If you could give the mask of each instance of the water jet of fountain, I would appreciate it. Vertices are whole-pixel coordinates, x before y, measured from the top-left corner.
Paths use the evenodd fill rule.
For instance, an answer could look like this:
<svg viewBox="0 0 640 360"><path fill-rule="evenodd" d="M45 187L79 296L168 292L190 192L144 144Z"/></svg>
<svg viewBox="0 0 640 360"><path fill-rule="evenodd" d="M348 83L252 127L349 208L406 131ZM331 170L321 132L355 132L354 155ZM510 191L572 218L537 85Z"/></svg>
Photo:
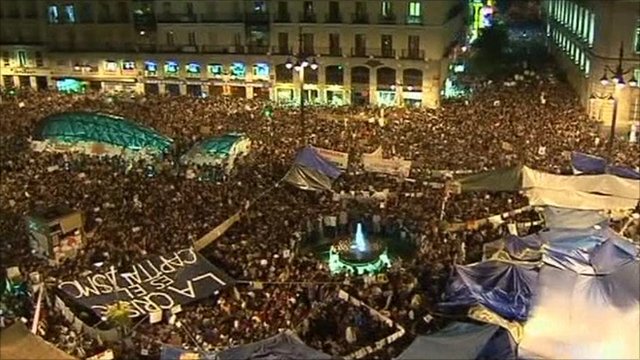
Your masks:
<svg viewBox="0 0 640 360"><path fill-rule="evenodd" d="M355 237L352 246L353 249L354 247L357 251L364 252L368 251L368 244L366 240L362 229L362 225L361 223L357 223L357 225Z"/></svg>

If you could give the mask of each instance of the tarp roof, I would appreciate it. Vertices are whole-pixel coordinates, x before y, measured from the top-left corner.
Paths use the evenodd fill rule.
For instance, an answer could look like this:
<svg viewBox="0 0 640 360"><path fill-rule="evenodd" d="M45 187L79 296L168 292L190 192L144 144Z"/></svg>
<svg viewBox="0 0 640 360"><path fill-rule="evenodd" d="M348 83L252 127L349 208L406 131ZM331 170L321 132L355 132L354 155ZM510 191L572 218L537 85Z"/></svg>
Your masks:
<svg viewBox="0 0 640 360"><path fill-rule="evenodd" d="M592 227L595 225L604 225L608 222L608 218L598 211L594 210L588 210L570 209L548 206L543 209L543 217L547 228L582 229Z"/></svg>
<svg viewBox="0 0 640 360"><path fill-rule="evenodd" d="M424 336L418 336L408 348L398 356L395 360L447 360L451 359L472 360L483 358L483 352L490 358L501 359L514 359L514 345L507 332L495 325L489 324L479 325L470 323L455 322L438 332Z"/></svg>
<svg viewBox="0 0 640 360"><path fill-rule="evenodd" d="M574 172L582 174L610 174L621 177L631 179L640 179L640 172L629 167L610 165L606 159L593 155L577 152L573 152L571 156L571 164Z"/></svg>
<svg viewBox="0 0 640 360"><path fill-rule="evenodd" d="M0 359L9 359L22 360L26 359L33 360L58 360L75 359L45 340L31 333L22 322L17 322L0 332Z"/></svg>
<svg viewBox="0 0 640 360"><path fill-rule="evenodd" d="M203 140L195 145L194 144L194 148L206 154L224 157L228 156L234 144L244 136L244 135L236 133L230 133L221 136L208 138Z"/></svg>
<svg viewBox="0 0 640 360"><path fill-rule="evenodd" d="M298 153L292 166L284 178L289 183L299 188L306 190L312 190L317 191L330 190L333 182L336 178L340 176L341 172L335 165L328 160L322 157L314 147L307 146Z"/></svg>
<svg viewBox="0 0 640 360"><path fill-rule="evenodd" d="M531 301L537 286L537 271L534 265L524 264L517 264L509 262L496 260L487 261L464 266L457 264L455 275L446 292L446 301L440 305L445 306L465 306L479 304L483 305L497 314L508 320L524 320L528 317Z"/></svg>
<svg viewBox="0 0 640 360"><path fill-rule="evenodd" d="M519 348L519 356L525 359L541 358L552 359L640 359L640 262L635 261L619 267L614 273L599 276L583 275L550 266L542 266L539 277L539 288L532 313L524 328L524 335Z"/></svg>
<svg viewBox="0 0 640 360"><path fill-rule="evenodd" d="M172 140L152 129L118 116L93 112L66 112L52 115L41 120L36 129L33 136L35 140L42 140L53 139L65 142L99 142L134 150L143 149L154 149L160 152L167 152L172 144Z"/></svg>

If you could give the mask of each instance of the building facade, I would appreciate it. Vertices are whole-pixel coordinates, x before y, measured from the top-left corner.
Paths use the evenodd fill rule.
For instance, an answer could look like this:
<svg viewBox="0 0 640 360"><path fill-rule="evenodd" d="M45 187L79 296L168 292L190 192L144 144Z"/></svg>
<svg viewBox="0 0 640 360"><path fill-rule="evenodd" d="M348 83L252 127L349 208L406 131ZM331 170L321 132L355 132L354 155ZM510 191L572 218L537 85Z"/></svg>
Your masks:
<svg viewBox="0 0 640 360"><path fill-rule="evenodd" d="M640 74L640 0L610 0L606 1L592 0L547 0L544 5L548 43L561 68L566 72L567 78L575 89L583 105L591 118L599 120L606 126L611 126L615 107L616 119L616 129L627 132L634 122L640 121L640 89L637 84ZM620 64L623 81L619 81L617 71Z"/></svg>
<svg viewBox="0 0 640 360"><path fill-rule="evenodd" d="M22 0L0 2L0 39L2 86L39 88L78 85L104 91L134 91L138 93L203 94L223 94L235 96L268 98L283 103L299 101L302 94L308 102L333 104L366 103L388 105L417 104L430 107L439 106L440 91L447 74L451 49L459 41L464 41L465 2L459 0L419 1L397 0L382 1L322 0L309 1L183 0L164 1L144 0L74 0L62 1ZM317 69L305 68L303 78L285 64L303 58L318 64Z"/></svg>

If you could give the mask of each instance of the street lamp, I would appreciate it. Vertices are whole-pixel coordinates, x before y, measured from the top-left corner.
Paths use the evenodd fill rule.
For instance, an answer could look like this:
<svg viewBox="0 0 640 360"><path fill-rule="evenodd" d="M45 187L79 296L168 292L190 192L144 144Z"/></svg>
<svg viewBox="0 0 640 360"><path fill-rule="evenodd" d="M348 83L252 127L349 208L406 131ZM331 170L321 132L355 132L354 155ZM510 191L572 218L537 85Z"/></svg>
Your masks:
<svg viewBox="0 0 640 360"><path fill-rule="evenodd" d="M633 70L631 69L623 69L622 64L624 53L624 44L622 41L619 50L618 64L615 69L614 69L605 64L603 75L600 80L600 82L603 86L607 86L612 82L616 88L613 92L613 106L612 119L608 145L608 156L610 160L613 160L613 147L615 139L615 132L617 120L618 101L618 97L616 93L616 89L621 90L626 86L624 75ZM629 86L634 87L638 86L638 80L632 75L628 82ZM607 75L610 71L612 75L612 80L610 81Z"/></svg>
<svg viewBox="0 0 640 360"><path fill-rule="evenodd" d="M304 101L304 70L308 67L315 71L319 66L315 59L316 58L306 56L303 51L302 40L302 30L300 27L299 36L299 53L292 58L289 58L285 64L285 67L290 70L293 69L299 74L300 86L300 101L299 105L300 111L300 122L302 139L306 142L305 136Z"/></svg>

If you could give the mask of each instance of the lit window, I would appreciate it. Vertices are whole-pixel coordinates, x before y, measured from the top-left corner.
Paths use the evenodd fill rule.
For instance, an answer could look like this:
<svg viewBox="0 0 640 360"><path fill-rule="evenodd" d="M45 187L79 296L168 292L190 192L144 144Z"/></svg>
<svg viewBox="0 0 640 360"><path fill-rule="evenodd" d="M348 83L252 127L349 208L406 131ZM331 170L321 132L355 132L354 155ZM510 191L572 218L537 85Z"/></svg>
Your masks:
<svg viewBox="0 0 640 360"><path fill-rule="evenodd" d="M209 64L208 67L208 71L212 76L217 77L222 76L224 73L224 68L222 64Z"/></svg>
<svg viewBox="0 0 640 360"><path fill-rule="evenodd" d="M381 6L381 15L384 17L388 17L392 16L392 6L391 1L382 1Z"/></svg>
<svg viewBox="0 0 640 360"><path fill-rule="evenodd" d="M56 5L52 5L48 7L48 17L49 23L54 24L60 23L59 22L59 17L58 8Z"/></svg>
<svg viewBox="0 0 640 360"><path fill-rule="evenodd" d="M258 13L265 13L266 11L266 4L264 0L260 1L254 1L254 11Z"/></svg>
<svg viewBox="0 0 640 360"><path fill-rule="evenodd" d="M26 51L22 50L18 50L20 51L17 51L18 61L19 66L22 67L26 67L27 65L27 56Z"/></svg>
<svg viewBox="0 0 640 360"><path fill-rule="evenodd" d="M591 48L593 45L595 33L595 14L592 12L590 12L589 24L589 28L588 43Z"/></svg>
<svg viewBox="0 0 640 360"><path fill-rule="evenodd" d="M105 70L109 72L114 72L118 70L118 65L116 61L108 60L106 62L105 60L104 66Z"/></svg>
<svg viewBox="0 0 640 360"><path fill-rule="evenodd" d="M235 62L231 64L231 66L230 71L232 76L236 78L244 78L246 74L246 67L244 63L239 62Z"/></svg>
<svg viewBox="0 0 640 360"><path fill-rule="evenodd" d="M269 65L265 63L258 63L254 65L253 66L253 76L258 79L269 79Z"/></svg>
<svg viewBox="0 0 640 360"><path fill-rule="evenodd" d="M123 61L122 64L122 70L126 71L130 71L135 70L135 62L133 61Z"/></svg>
<svg viewBox="0 0 640 360"><path fill-rule="evenodd" d="M421 5L419 1L411 1L409 4L409 9L408 13L409 17L421 17Z"/></svg>
<svg viewBox="0 0 640 360"><path fill-rule="evenodd" d="M585 69L584 71L586 76L588 77L590 73L590 59L587 57L585 61Z"/></svg>
<svg viewBox="0 0 640 360"><path fill-rule="evenodd" d="M165 74L172 75L177 75L179 71L179 67L177 62L173 61L167 61L166 63L165 61L164 70Z"/></svg>
<svg viewBox="0 0 640 360"><path fill-rule="evenodd" d="M636 29L635 34L635 51L636 53L640 53L640 17L637 21ZM638 79L637 76L636 79Z"/></svg>
<svg viewBox="0 0 640 360"><path fill-rule="evenodd" d="M75 7L71 4L68 4L64 6L65 16L66 17L65 21L68 23L75 23L76 21Z"/></svg>
<svg viewBox="0 0 640 360"><path fill-rule="evenodd" d="M145 64L145 75L150 76L154 76L157 74L158 68L157 63L150 61L146 61Z"/></svg>
<svg viewBox="0 0 640 360"><path fill-rule="evenodd" d="M196 63L189 63L185 66L185 70L187 74L194 75L199 75L201 71L201 67L200 64Z"/></svg>

